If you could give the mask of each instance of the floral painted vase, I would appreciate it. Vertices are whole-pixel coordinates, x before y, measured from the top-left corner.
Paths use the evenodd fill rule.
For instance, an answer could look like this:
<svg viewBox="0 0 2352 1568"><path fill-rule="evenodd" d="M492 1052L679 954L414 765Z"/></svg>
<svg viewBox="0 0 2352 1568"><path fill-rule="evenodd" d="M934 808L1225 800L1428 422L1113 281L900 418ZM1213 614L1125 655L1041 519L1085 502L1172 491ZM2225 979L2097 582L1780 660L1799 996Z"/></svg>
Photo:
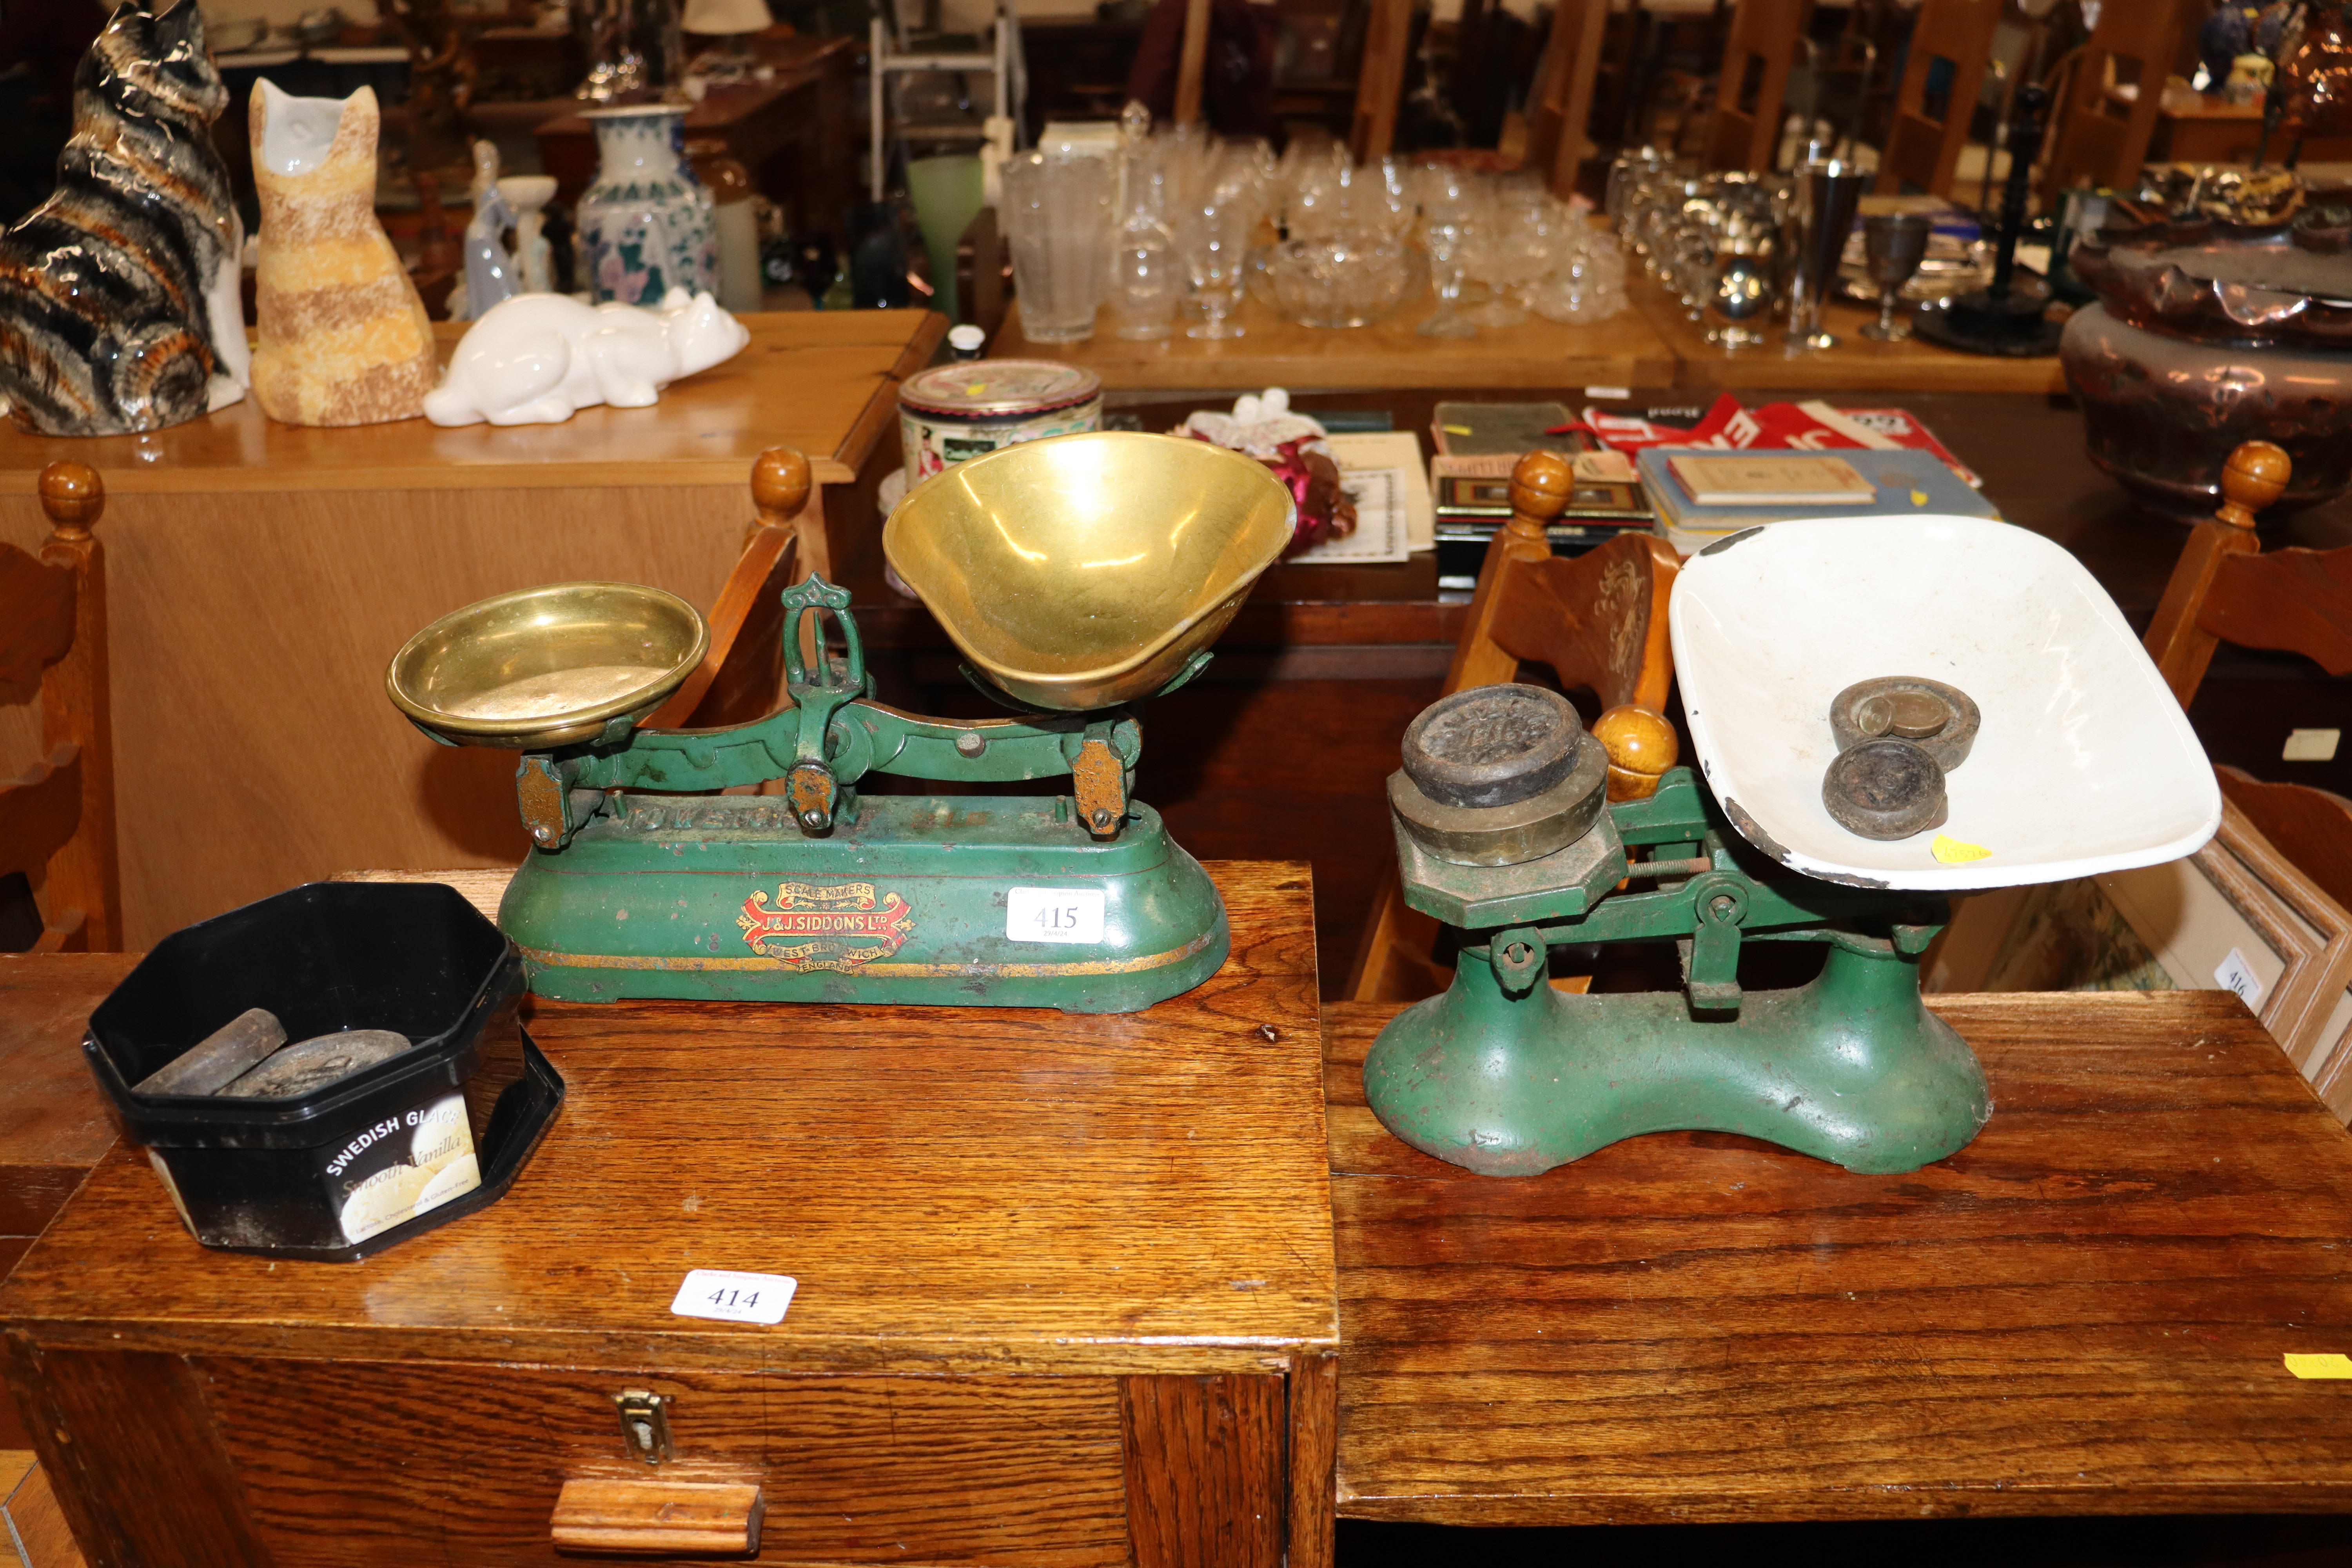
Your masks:
<svg viewBox="0 0 2352 1568"><path fill-rule="evenodd" d="M665 104L588 110L601 153L598 177L577 203L577 227L592 300L655 306L671 288L716 292L718 275L715 203L683 155L685 108Z"/></svg>

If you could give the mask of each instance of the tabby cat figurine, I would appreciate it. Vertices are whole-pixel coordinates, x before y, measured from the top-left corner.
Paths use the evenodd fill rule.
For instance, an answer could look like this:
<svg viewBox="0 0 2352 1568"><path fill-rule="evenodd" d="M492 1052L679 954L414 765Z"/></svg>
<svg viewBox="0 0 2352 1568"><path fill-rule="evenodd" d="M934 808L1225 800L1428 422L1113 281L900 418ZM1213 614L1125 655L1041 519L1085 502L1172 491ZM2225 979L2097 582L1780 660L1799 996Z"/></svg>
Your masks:
<svg viewBox="0 0 2352 1568"><path fill-rule="evenodd" d="M248 358L238 292L242 234L226 169L208 130L230 97L208 57L196 0L184 0L159 16L142 0L124 0L79 65L75 79L73 134L59 160L59 187L46 203L0 234L0 390L16 424L46 435L94 436L159 430L240 400L248 377Z"/></svg>

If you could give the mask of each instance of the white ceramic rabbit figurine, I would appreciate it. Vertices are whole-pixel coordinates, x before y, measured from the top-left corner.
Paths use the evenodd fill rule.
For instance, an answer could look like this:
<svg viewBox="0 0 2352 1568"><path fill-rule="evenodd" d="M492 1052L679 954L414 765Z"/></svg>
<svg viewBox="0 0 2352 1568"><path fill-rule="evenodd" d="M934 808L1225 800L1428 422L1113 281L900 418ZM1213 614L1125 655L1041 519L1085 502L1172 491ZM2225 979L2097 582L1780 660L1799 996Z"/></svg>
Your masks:
<svg viewBox="0 0 2352 1568"><path fill-rule="evenodd" d="M650 406L669 383L722 363L749 344L750 332L707 292L691 295L674 288L656 310L614 303L593 307L565 296L525 293L501 301L484 314L459 342L441 385L425 398L425 413L437 426L464 426L486 420L499 426L564 422L580 408L603 404L623 408Z"/></svg>

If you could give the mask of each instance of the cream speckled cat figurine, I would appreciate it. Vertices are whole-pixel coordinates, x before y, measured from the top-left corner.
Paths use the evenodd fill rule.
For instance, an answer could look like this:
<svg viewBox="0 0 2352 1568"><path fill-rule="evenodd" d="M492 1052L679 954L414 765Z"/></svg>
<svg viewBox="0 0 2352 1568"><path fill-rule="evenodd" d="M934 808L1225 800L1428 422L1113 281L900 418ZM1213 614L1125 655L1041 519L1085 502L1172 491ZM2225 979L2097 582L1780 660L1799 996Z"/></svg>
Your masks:
<svg viewBox="0 0 2352 1568"><path fill-rule="evenodd" d="M267 415L285 424L324 426L355 426L415 417L439 371L425 309L374 212L379 113L373 89L364 87L342 100L291 97L264 79L251 98L247 124L262 216L257 279L257 344L253 363L254 392Z"/></svg>

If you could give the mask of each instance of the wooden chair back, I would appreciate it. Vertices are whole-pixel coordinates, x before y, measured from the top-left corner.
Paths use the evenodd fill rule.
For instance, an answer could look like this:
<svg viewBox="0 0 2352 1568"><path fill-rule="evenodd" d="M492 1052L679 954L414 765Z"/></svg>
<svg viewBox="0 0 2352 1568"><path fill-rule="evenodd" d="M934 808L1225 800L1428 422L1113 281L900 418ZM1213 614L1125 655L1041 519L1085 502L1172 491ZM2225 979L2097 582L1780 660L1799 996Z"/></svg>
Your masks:
<svg viewBox="0 0 2352 1568"><path fill-rule="evenodd" d="M1769 171L1774 164L1789 76L1804 40L1813 0L1738 0L1727 37L1701 152L1702 166L1716 170Z"/></svg>
<svg viewBox="0 0 2352 1568"><path fill-rule="evenodd" d="M1591 689L1605 710L1633 707L1656 717L1638 773L1612 765L1612 799L1645 796L1675 759L1671 727L1663 718L1673 677L1666 608L1680 561L1669 544L1653 534L1630 532L1579 557L1556 558L1545 529L1565 509L1574 487L1570 464L1558 454L1537 451L1519 460L1509 489L1514 514L1488 547L1472 605L1444 685L1444 693L1517 679L1522 661L1548 666L1563 689ZM1383 881L1359 947L1345 995L1358 1001L1412 1000L1445 988L1451 972L1434 957L1441 929L1435 921L1406 906L1393 871ZM1612 763L1630 762L1612 747Z"/></svg>
<svg viewBox="0 0 2352 1568"><path fill-rule="evenodd" d="M2145 642L2175 697L2188 709L2220 644L2303 654L2336 677L2352 673L2352 547L2326 551L2289 548L2263 553L2254 530L2255 513L2283 492L2292 473L2287 454L2267 442L2248 442L2233 452L2223 472L2223 505L2215 518L2197 523L2175 567ZM2352 800L2312 786L2259 782L2238 769L2217 768L2222 792L2269 841L2335 900L2352 910Z"/></svg>
<svg viewBox="0 0 2352 1568"><path fill-rule="evenodd" d="M2137 0L2131 4L2106 4L2078 59L2065 97L2058 99L2044 196L2047 203L2060 191L2082 184L2128 188L2135 185L2155 131L2167 76L2210 11L2209 0ZM2110 83L2126 74L2136 74L2137 83L2128 101L2113 91Z"/></svg>
<svg viewBox="0 0 2352 1568"><path fill-rule="evenodd" d="M1389 154L1392 149L1404 84L1413 16L1413 0L1370 0L1349 133L1350 153L1358 163L1373 163Z"/></svg>
<svg viewBox="0 0 2352 1568"><path fill-rule="evenodd" d="M43 926L32 951L120 951L121 910L114 804L103 552L91 531L104 508L104 489L97 471L79 462L58 461L43 469L38 481L39 500L53 528L37 558L0 543L0 689L16 701L38 697L43 755L23 778L0 782L0 873L21 873L39 888Z"/></svg>
<svg viewBox="0 0 2352 1568"><path fill-rule="evenodd" d="M813 484L809 461L799 450L780 447L765 450L755 461L751 483L755 514L738 561L706 617L711 637L704 659L685 683L646 721L649 728L709 728L751 721L775 710L782 700L782 592L800 577L796 520L809 503Z"/></svg>
<svg viewBox="0 0 2352 1568"><path fill-rule="evenodd" d="M2049 104L2058 106L2053 112L2053 123L2071 97L2074 79L2082 62L2084 48L2079 45L2060 54L2042 81ZM2045 133L2029 176L2031 191L2046 194L2059 190L2050 178L2057 148L2058 137ZM2005 127L2012 121L2015 96L2026 81L2022 70L2007 84L1998 122ZM1979 205L1990 211L1993 182L1993 160L1987 158ZM2044 205L2055 209L2055 200L2046 200Z"/></svg>
<svg viewBox="0 0 2352 1568"><path fill-rule="evenodd" d="M2003 8L2003 0L1926 0L1916 20L1874 191L1881 195L1900 194L1906 185L1948 199ZM1949 85L1938 113L1927 100L1930 79L1939 62L1949 68Z"/></svg>
<svg viewBox="0 0 2352 1568"><path fill-rule="evenodd" d="M1525 165L1540 173L1553 194L1564 200L1573 195L1579 166L1591 149L1587 132L1592 112L1595 86L1602 61L1604 31L1609 18L1608 0L1558 0L1550 34L1538 73L1530 116Z"/></svg>

